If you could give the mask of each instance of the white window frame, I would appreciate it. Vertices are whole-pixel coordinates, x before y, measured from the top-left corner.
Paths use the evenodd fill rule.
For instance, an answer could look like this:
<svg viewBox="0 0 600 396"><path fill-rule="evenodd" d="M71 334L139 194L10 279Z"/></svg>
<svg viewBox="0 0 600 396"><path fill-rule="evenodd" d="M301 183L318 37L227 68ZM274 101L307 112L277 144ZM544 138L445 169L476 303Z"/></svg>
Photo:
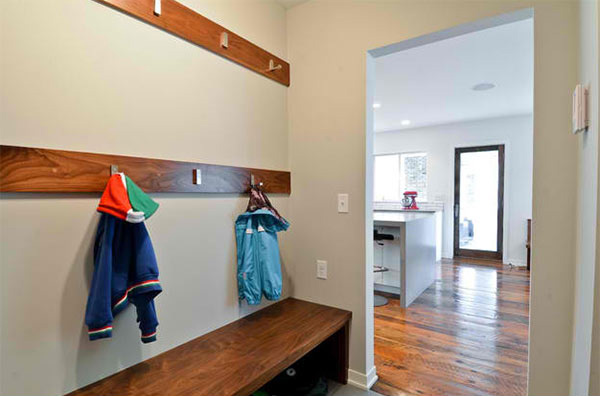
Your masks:
<svg viewBox="0 0 600 396"><path fill-rule="evenodd" d="M374 197L373 195L374 202L399 202L403 198L403 194L407 189L405 185L405 174L403 158L408 157L426 156L426 175L425 192L424 197L422 194L417 197L417 202L425 202L427 201L429 178L429 169L428 153L424 151L415 151L411 152L406 152L384 153L374 155L374 172L377 172L375 157L394 156L398 156L399 170L398 193L398 200L380 200L375 197L376 190L374 185ZM374 174L374 182L377 178Z"/></svg>

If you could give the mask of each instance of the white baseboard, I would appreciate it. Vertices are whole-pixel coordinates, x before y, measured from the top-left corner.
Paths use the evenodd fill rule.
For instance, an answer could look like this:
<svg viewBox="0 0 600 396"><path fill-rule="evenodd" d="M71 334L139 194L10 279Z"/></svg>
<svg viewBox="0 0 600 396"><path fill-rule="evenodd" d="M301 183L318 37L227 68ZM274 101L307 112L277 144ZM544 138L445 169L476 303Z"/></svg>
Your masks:
<svg viewBox="0 0 600 396"><path fill-rule="evenodd" d="M391 286L375 283L374 284L374 290L377 291L387 292L388 293L400 295L400 289L399 287Z"/></svg>
<svg viewBox="0 0 600 396"><path fill-rule="evenodd" d="M378 377L376 374L376 368L374 365L367 374L360 373L351 369L348 370L348 384L361 389L365 390L369 390L378 379Z"/></svg>
<svg viewBox="0 0 600 396"><path fill-rule="evenodd" d="M508 259L503 259L503 264L507 265L511 264L515 266L521 267L525 267L526 265L526 260L506 258ZM454 255L447 253L443 253L442 256L443 259L452 259Z"/></svg>
<svg viewBox="0 0 600 396"><path fill-rule="evenodd" d="M504 260L504 264L508 265L509 264L520 267L526 267L526 262L525 260L517 259L513 259L507 258L509 259Z"/></svg>

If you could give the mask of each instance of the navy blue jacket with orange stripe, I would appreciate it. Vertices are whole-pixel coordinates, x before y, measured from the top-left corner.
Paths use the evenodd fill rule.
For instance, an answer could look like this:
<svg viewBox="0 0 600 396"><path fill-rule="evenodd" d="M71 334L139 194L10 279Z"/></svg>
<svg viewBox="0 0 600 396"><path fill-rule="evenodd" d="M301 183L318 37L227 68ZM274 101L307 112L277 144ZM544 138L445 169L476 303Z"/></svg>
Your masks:
<svg viewBox="0 0 600 396"><path fill-rule="evenodd" d="M86 310L85 320L90 340L112 337L112 319L131 302L136 308L142 342L146 343L156 341L156 328L158 324L153 298L162 291L158 278L158 267L150 238L144 223L130 223L106 213L101 213L101 217L98 225L94 249L94 272Z"/></svg>

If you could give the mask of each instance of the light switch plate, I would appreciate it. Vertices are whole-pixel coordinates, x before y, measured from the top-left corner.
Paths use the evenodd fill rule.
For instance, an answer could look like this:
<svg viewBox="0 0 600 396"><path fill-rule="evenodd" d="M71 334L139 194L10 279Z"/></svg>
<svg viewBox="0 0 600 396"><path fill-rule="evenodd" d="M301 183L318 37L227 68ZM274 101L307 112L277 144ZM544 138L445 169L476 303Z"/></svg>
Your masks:
<svg viewBox="0 0 600 396"><path fill-rule="evenodd" d="M327 261L322 260L318 260L316 261L317 265L317 278L320 279L327 279Z"/></svg>
<svg viewBox="0 0 600 396"><path fill-rule="evenodd" d="M338 194L338 213L349 213L349 195L346 193L342 193Z"/></svg>

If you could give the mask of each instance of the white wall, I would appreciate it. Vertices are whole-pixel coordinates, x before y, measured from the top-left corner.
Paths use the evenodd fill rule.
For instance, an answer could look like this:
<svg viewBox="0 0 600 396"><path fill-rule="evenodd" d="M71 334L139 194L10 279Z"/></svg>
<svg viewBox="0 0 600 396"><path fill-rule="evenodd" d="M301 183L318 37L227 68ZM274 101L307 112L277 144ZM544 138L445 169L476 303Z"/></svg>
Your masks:
<svg viewBox="0 0 600 396"><path fill-rule="evenodd" d="M287 88L205 50L91 0L1 0L0 5L0 106L0 140L1 144L45 147L288 170ZM245 208L247 197L235 195L176 194L153 194L161 206L147 224L158 259L164 291L156 300L160 324L157 343L141 345L133 309L129 309L116 319L113 339L88 342L84 314L92 267L91 250L98 217L95 210L100 194L2 194L0 201L0 395L55 395L64 393L130 366L232 321L249 311L245 305L238 307L233 220ZM186 0L182 2L279 56L286 58L285 9L271 1ZM280 195L273 200L283 215L288 215L288 198ZM290 272L285 245L289 236L282 233L284 272ZM291 293L287 280L283 291Z"/></svg>
<svg viewBox="0 0 600 396"><path fill-rule="evenodd" d="M477 146L495 144L505 144L505 189L503 262L518 265L526 265L526 253L525 246L527 226L526 219L531 218L532 208L533 125L533 118L531 114L482 120L387 132L375 133L375 154L384 154L404 152L426 152L428 156L427 170L428 174L427 196L429 201L442 198L444 203L443 238L442 256L448 258L453 257L454 158L454 148L459 147Z"/></svg>
<svg viewBox="0 0 600 396"><path fill-rule="evenodd" d="M577 139L570 133L571 117L571 95L577 73L577 3L572 1L397 1L339 1L317 0L302 4L287 11L288 49L292 78L288 99L293 197L291 201L291 255L294 259L294 296L353 310L350 360L351 370L366 375L373 368L372 319L372 297L367 292L372 286L372 272L367 257L365 216L370 212L364 189L371 181L366 177L367 151L366 125L372 125L372 119L368 118L367 84L368 50L472 21L531 6L534 10L535 62L534 107L533 214L534 223L532 288L531 301L529 395L565 395L569 390L571 349L575 244L575 209L564 205L564 191L576 191ZM336 213L336 195L341 192L350 193L350 214ZM316 279L316 258L329 260L329 278L325 281Z"/></svg>
<svg viewBox="0 0 600 396"><path fill-rule="evenodd" d="M594 304L599 305L600 290L596 290L596 298L594 302L594 287L600 288L598 280L595 283L595 272L597 265L598 212L598 114L598 64L598 0L584 0L580 2L579 19L579 49L580 58L578 82L587 85L589 92L590 128L576 137L579 142L578 179L577 197L578 201L577 254L575 283L576 289L575 299L571 385L570 394L575 396L582 395L600 395L600 378L597 373L600 362L600 319L597 312L595 332L596 340L593 344ZM591 370L596 372L595 377L591 375Z"/></svg>

